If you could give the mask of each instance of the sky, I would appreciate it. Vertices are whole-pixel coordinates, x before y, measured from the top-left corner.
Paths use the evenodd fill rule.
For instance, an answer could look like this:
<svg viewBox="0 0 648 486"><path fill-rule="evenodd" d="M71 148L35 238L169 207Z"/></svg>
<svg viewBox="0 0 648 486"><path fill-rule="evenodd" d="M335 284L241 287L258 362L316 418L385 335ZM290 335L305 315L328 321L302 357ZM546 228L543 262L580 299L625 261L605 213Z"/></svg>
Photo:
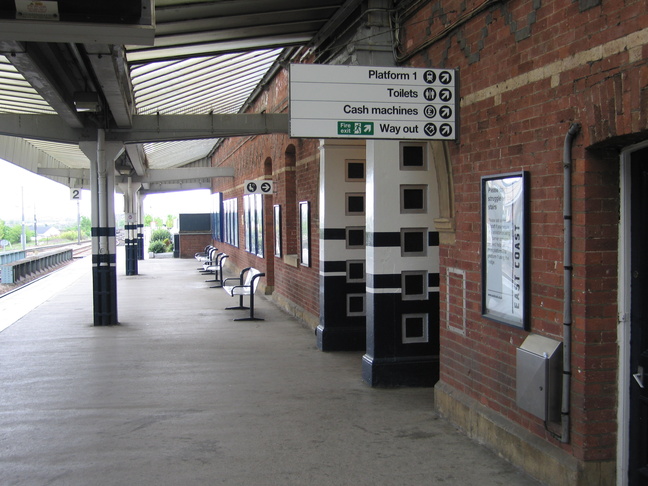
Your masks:
<svg viewBox="0 0 648 486"><path fill-rule="evenodd" d="M78 211L82 216L91 217L91 200L89 191L83 190L77 210L77 202L71 199L70 189L66 186L21 168L0 158L0 219L4 221L20 221L23 210L25 221L32 223L36 215L37 221L48 222L63 220L76 220ZM144 212L153 216L165 218L168 214L175 215L182 213L202 213L211 211L211 197L209 189L147 195L144 201ZM115 214L123 213L123 195L115 194Z"/></svg>

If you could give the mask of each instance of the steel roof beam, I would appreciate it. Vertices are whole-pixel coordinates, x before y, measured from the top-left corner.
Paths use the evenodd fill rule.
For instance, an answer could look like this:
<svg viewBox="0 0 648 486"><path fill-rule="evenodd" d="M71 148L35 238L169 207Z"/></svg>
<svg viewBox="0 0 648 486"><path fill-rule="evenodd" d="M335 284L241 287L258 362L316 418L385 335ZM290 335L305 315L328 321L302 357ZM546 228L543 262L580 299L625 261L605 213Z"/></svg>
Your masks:
<svg viewBox="0 0 648 486"><path fill-rule="evenodd" d="M123 47L106 45L85 45L87 57L111 113L118 127L130 127L135 105L131 83Z"/></svg>
<svg viewBox="0 0 648 486"><path fill-rule="evenodd" d="M141 176L135 175L131 176L117 176L116 181L125 182L131 177L132 182L137 183L148 183L153 184L167 182L177 182L184 181L216 178L217 177L234 177L236 170L232 167L223 168L217 167L202 167L198 168L188 168L166 169L151 170L147 171L145 175Z"/></svg>
<svg viewBox="0 0 648 486"><path fill-rule="evenodd" d="M288 133L289 118L287 114L215 114L211 115L137 115L133 117L133 127L128 129L106 129L106 141L119 141L125 143L146 143L170 141L193 140L276 133ZM11 136L64 143L76 144L82 141L96 141L97 130L93 128L69 128L58 115L30 115L0 114L0 135Z"/></svg>
<svg viewBox="0 0 648 486"><path fill-rule="evenodd" d="M0 43L0 50L17 70L23 75L25 79L58 114L65 124L75 128L81 128L83 124L73 105L73 95L75 91L82 91L84 81L76 70L71 68L72 62L64 53L64 48L55 44L23 44L16 42L6 41ZM60 68L67 65L67 69Z"/></svg>
<svg viewBox="0 0 648 486"><path fill-rule="evenodd" d="M134 169L135 173L140 176L144 175L148 166L146 154L142 145L140 144L130 144L125 147Z"/></svg>

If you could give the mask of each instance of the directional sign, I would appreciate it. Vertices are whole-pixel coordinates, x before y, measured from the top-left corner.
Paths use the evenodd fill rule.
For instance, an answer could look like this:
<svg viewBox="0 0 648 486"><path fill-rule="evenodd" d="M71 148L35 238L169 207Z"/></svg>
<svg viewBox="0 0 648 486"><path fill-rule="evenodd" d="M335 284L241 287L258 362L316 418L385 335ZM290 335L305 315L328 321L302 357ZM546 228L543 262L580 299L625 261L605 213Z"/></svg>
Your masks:
<svg viewBox="0 0 648 486"><path fill-rule="evenodd" d="M274 194L274 182L265 180L245 180L244 183L244 194Z"/></svg>
<svg viewBox="0 0 648 486"><path fill-rule="evenodd" d="M458 133L458 115L459 101L457 71L449 69L441 69L293 64L290 69L290 132L292 137L319 138L405 139L428 140L456 140Z"/></svg>

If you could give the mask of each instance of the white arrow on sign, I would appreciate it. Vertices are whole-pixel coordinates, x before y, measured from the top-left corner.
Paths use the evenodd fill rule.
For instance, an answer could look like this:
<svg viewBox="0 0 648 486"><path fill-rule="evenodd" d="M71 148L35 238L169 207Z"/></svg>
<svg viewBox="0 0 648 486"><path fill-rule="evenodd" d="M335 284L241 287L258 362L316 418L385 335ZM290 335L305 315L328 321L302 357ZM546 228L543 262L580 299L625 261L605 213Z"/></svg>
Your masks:
<svg viewBox="0 0 648 486"><path fill-rule="evenodd" d="M450 118L452 115L452 108L448 106L442 106L439 111L439 116L440 114L441 118L446 119Z"/></svg>
<svg viewBox="0 0 648 486"><path fill-rule="evenodd" d="M444 101L449 101L452 97L452 93L450 89L444 88L439 93L439 98Z"/></svg>
<svg viewBox="0 0 648 486"><path fill-rule="evenodd" d="M448 71L443 71L443 72L439 74L439 81L443 84L447 85L448 84L452 81L452 74Z"/></svg>

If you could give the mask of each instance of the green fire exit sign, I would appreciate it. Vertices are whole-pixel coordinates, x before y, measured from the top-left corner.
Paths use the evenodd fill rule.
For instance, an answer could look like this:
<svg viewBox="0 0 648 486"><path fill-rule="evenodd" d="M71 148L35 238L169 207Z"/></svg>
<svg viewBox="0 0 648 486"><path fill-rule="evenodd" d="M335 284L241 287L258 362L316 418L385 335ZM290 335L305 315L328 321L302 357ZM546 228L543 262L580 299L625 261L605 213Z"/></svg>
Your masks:
<svg viewBox="0 0 648 486"><path fill-rule="evenodd" d="M359 135L370 136L374 135L374 122L357 122L337 121L337 131L338 135Z"/></svg>

